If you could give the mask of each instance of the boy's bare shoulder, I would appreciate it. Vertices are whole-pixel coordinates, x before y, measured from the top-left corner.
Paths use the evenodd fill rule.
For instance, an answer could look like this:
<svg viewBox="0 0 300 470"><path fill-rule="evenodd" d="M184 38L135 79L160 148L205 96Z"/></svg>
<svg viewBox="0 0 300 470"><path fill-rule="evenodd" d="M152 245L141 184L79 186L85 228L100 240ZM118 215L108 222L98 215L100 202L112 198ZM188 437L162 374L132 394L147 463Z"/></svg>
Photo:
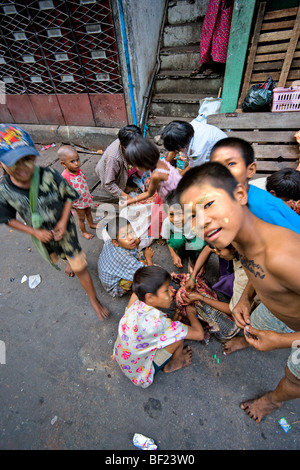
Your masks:
<svg viewBox="0 0 300 470"><path fill-rule="evenodd" d="M293 275L298 266L300 270L300 235L297 233L285 228L273 225L266 240L265 261L268 270L274 273L274 275L281 277L281 276L285 277L289 272Z"/></svg>

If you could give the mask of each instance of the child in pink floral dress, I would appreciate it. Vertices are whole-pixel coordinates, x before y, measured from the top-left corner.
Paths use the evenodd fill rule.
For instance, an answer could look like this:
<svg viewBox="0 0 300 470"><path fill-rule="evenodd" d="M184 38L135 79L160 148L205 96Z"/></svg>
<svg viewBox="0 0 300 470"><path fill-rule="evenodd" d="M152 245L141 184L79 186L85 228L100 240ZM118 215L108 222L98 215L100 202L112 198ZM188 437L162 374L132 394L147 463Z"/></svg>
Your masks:
<svg viewBox="0 0 300 470"><path fill-rule="evenodd" d="M119 322L118 333L114 348L113 356L123 372L135 385L146 388L152 384L155 373L161 370L165 372L171 372L190 365L192 361L192 352L190 346L184 347L183 342L184 338L199 341L203 339L204 335L203 329L199 321L195 316L195 308L190 306L187 309L187 315L191 325L186 325L169 317L159 309L164 308L169 308L173 299L173 295L169 285L170 279L170 274L162 268L156 265L139 268L134 275L132 289L133 293L124 315Z"/></svg>
<svg viewBox="0 0 300 470"><path fill-rule="evenodd" d="M72 204L77 213L79 228L82 234L86 239L90 239L94 237L94 235L86 231L85 220L86 218L89 228L96 229L97 225L93 221L91 209L92 199L86 180L86 177L80 168L81 164L79 156L76 150L72 146L64 145L59 148L58 153L61 163L66 168L61 174L78 193L81 196Z"/></svg>

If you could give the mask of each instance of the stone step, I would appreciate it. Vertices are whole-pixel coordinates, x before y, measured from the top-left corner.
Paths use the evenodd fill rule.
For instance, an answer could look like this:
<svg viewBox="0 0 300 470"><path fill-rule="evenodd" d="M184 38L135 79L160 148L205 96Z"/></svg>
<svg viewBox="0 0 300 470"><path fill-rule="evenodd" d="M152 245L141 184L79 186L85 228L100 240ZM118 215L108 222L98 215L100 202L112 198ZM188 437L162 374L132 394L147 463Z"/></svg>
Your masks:
<svg viewBox="0 0 300 470"><path fill-rule="evenodd" d="M192 94L196 93L215 94L217 95L219 90L223 83L223 76L219 74L212 74L207 76L200 74L194 77L190 77L191 70L164 70L159 72L156 78L154 86L154 94L177 93L188 90Z"/></svg>
<svg viewBox="0 0 300 470"><path fill-rule="evenodd" d="M185 23L173 25L165 25L162 41L162 47L170 47L190 45L200 45L200 38L202 27L202 22L198 22L194 23Z"/></svg>
<svg viewBox="0 0 300 470"><path fill-rule="evenodd" d="M199 101L207 97L208 95L204 93L194 94L181 94L172 93L168 94L158 94L153 96L152 98L150 110L150 115L159 116L165 116L167 115L171 117L175 116L179 116L186 117L192 119L198 115L199 107ZM218 95L212 95L216 97Z"/></svg>
<svg viewBox="0 0 300 470"><path fill-rule="evenodd" d="M187 46L180 46L164 48L160 49L160 59L161 63L160 68L161 71L168 70L189 70L191 71L195 69L199 66L200 53L199 49L199 45L191 45Z"/></svg>
<svg viewBox="0 0 300 470"><path fill-rule="evenodd" d="M200 21L205 15L207 8L209 0L193 0L195 1L187 0L179 0L175 1L169 1L169 5L168 9L167 20L169 24L175 24L187 22L193 22Z"/></svg>

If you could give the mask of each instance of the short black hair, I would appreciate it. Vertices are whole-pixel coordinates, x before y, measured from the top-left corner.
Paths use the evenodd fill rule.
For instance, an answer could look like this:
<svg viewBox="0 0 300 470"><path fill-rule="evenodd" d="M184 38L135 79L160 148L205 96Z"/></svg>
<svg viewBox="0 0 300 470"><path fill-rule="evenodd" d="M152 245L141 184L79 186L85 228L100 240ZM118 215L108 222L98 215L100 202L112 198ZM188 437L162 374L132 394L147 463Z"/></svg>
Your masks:
<svg viewBox="0 0 300 470"><path fill-rule="evenodd" d="M108 222L106 226L106 229L108 234L112 240L116 240L119 232L121 228L126 227L131 224L126 218L118 216L111 218Z"/></svg>
<svg viewBox="0 0 300 470"><path fill-rule="evenodd" d="M125 149L131 141L137 136L141 136L142 134L141 130L138 126L134 125L127 125L119 130L118 134L118 138L121 144Z"/></svg>
<svg viewBox="0 0 300 470"><path fill-rule="evenodd" d="M193 168L184 174L177 187L176 192L179 199L183 192L192 186L196 186L202 183L207 179L213 187L224 189L234 200L234 192L238 183L231 173L228 168L221 164L217 162L207 162L202 165Z"/></svg>
<svg viewBox="0 0 300 470"><path fill-rule="evenodd" d="M214 151L220 148L234 148L239 152L245 163L247 167L255 161L255 156L253 148L251 144L245 140L237 137L227 137L216 142L211 150L210 159L212 158Z"/></svg>
<svg viewBox="0 0 300 470"><path fill-rule="evenodd" d="M137 137L136 139L132 140L126 148L125 155L128 162L135 167L144 168L148 170L154 170L159 160L160 156L158 148L149 138L145 137Z"/></svg>
<svg viewBox="0 0 300 470"><path fill-rule="evenodd" d="M170 281L171 277L170 273L163 268L159 266L147 266L139 268L135 273L133 279L132 291L136 294L139 300L145 302L145 296L147 293L156 294L158 290L166 281Z"/></svg>
<svg viewBox="0 0 300 470"><path fill-rule="evenodd" d="M189 122L177 120L173 120L163 130L161 136L163 143L164 147L169 151L177 151L183 148L186 148L190 141L194 135L194 128Z"/></svg>
<svg viewBox="0 0 300 470"><path fill-rule="evenodd" d="M272 189L276 193L276 197L283 198L287 198L296 201L300 200L300 172L295 169L291 168L284 168L275 172L271 175L267 177L266 184L266 188L269 193Z"/></svg>

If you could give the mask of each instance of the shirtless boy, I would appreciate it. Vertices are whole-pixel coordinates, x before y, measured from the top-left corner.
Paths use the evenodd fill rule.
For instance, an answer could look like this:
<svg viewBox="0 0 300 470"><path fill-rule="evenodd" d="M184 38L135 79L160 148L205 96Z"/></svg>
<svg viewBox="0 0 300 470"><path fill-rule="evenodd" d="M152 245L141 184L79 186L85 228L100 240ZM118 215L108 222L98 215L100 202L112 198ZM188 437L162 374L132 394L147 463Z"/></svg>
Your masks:
<svg viewBox="0 0 300 470"><path fill-rule="evenodd" d="M184 175L177 188L181 203L185 208L190 207L192 222L196 231L204 230L204 240L220 250L232 243L238 252L246 273L262 304L250 315L250 310L235 318L237 325L244 329L243 345L252 346L261 351L285 348L292 348L285 370L285 374L275 389L254 400L244 401L240 406L255 422L260 422L264 416L281 407L285 401L300 398L300 362L297 356L297 346L300 341L300 279L296 274L300 269L300 236L291 230L267 223L253 215L247 207L247 191L244 185L237 183L228 169L218 162L205 164ZM202 208L202 220L195 216Z"/></svg>

